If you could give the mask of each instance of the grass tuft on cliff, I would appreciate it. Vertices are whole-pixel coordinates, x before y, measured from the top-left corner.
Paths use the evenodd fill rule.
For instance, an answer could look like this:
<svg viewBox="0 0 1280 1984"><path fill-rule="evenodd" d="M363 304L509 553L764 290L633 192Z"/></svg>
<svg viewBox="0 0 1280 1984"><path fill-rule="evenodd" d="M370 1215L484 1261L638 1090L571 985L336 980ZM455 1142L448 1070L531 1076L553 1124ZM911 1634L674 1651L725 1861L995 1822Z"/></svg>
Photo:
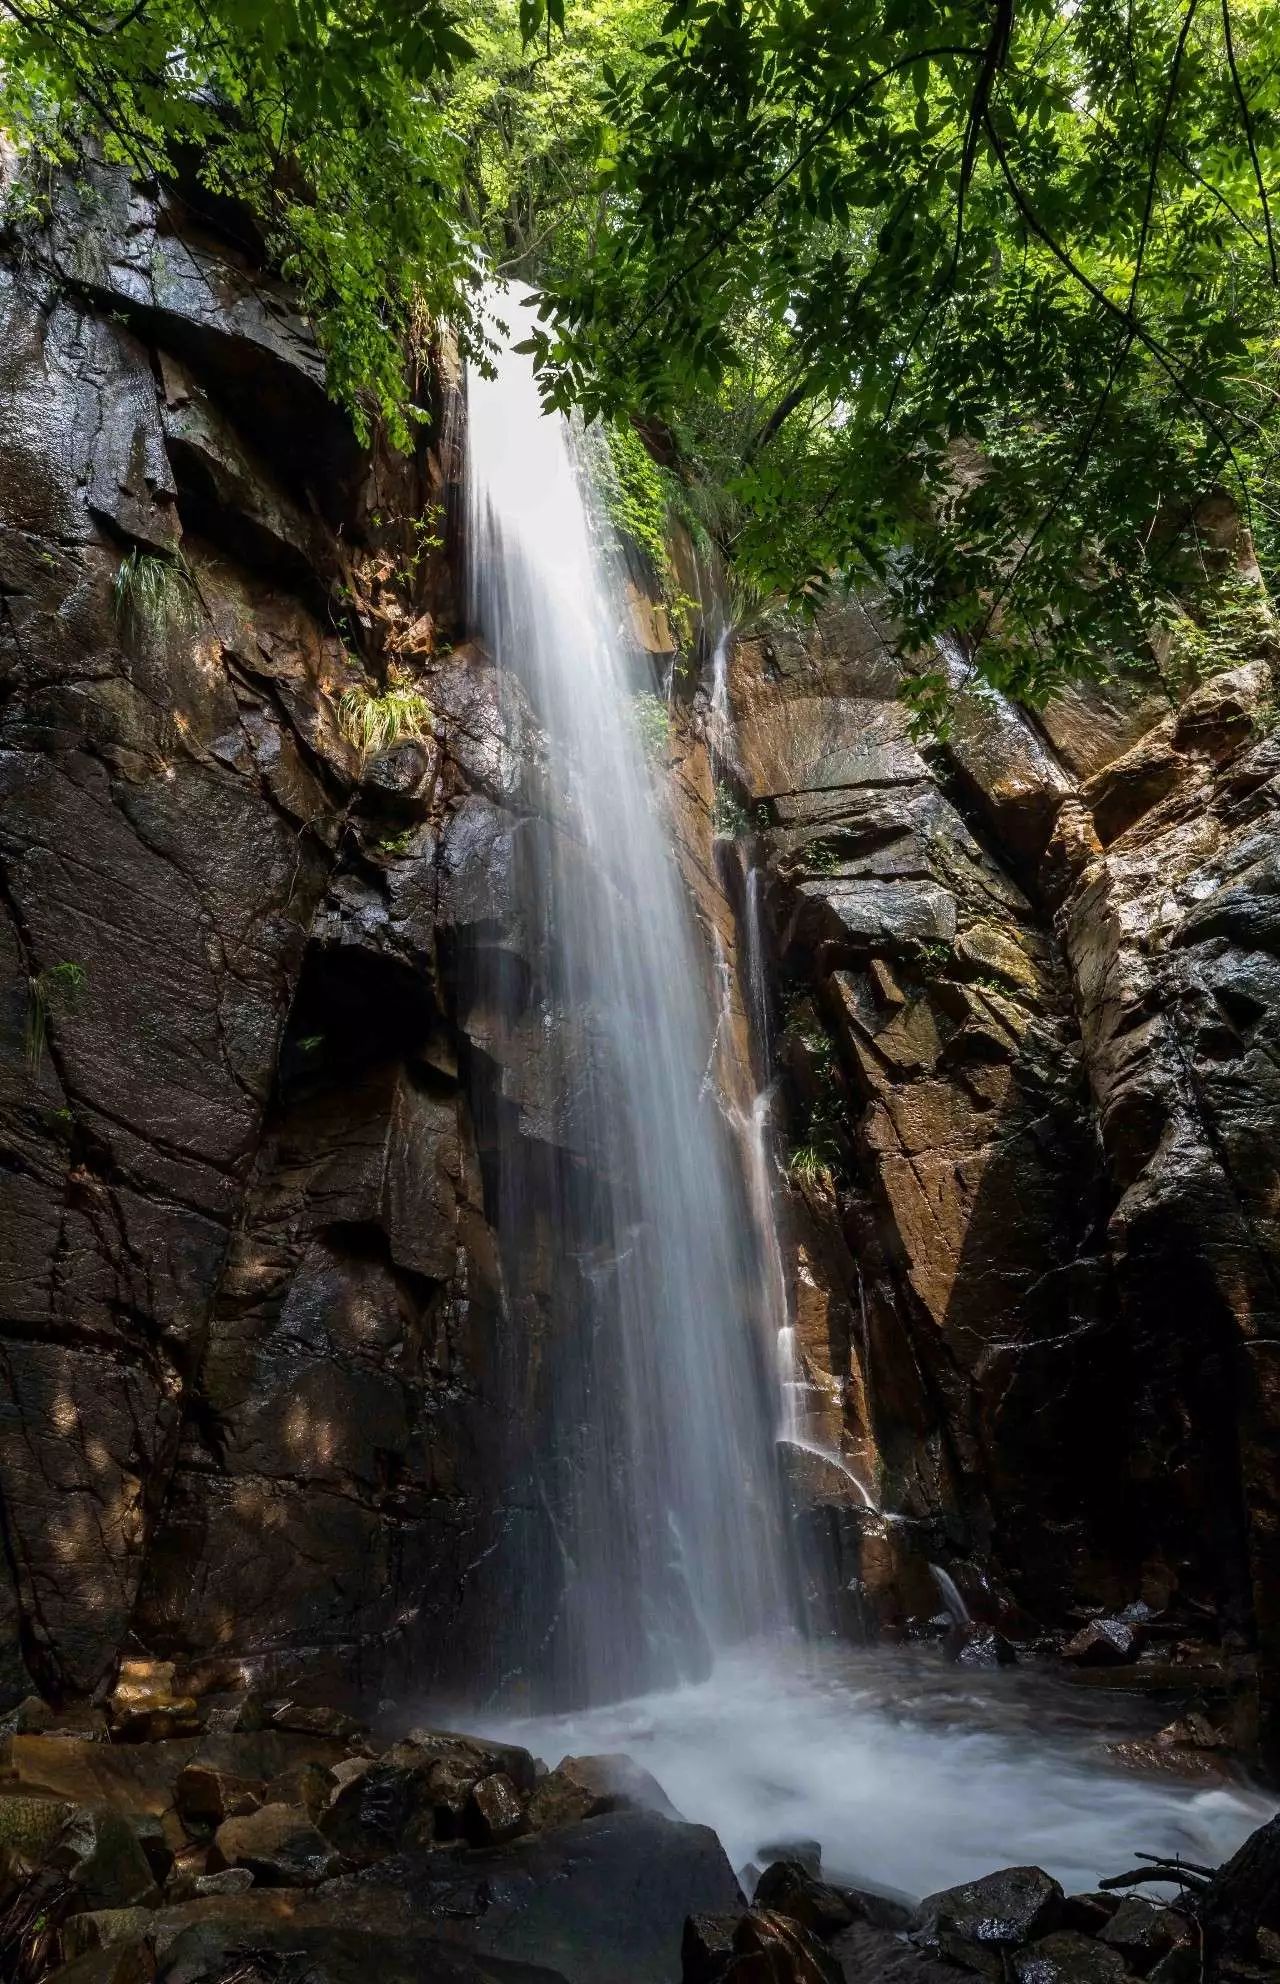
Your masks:
<svg viewBox="0 0 1280 1984"><path fill-rule="evenodd" d="M423 694L401 682L392 682L383 693L378 694L364 687L355 687L344 692L338 702L338 723L343 736L366 757L375 756L403 738L423 739L430 731L432 715L430 704Z"/></svg>

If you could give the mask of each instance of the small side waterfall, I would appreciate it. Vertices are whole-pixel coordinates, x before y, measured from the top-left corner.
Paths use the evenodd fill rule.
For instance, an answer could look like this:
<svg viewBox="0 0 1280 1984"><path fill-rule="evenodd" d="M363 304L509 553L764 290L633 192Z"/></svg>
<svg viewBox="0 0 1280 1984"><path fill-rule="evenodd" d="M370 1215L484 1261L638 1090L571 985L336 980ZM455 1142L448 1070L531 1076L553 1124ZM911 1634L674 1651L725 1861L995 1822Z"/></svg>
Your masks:
<svg viewBox="0 0 1280 1984"><path fill-rule="evenodd" d="M623 637L624 615L588 512L571 433L563 419L543 415L529 359L515 351L525 299L513 292L496 306L512 323L489 378L469 375L466 468L470 616L500 665L521 680L546 731L548 784L562 817L529 823L518 886L526 927L538 930L533 978L505 957L493 961L487 998L551 1060L557 1149L540 1205L531 1210L526 1156L532 1125L497 1136L498 1223L505 1240L541 1221L551 1289L535 1364L530 1501L546 1510L520 1572L528 1591L557 1587L541 1649L555 1699L585 1703L705 1674L716 1652L788 1620L774 1435L771 1348L761 1322L754 1229L721 1113L703 1078L715 1026L687 905L669 851L638 717L654 714L648 666ZM523 1273L512 1255L507 1284Z"/></svg>

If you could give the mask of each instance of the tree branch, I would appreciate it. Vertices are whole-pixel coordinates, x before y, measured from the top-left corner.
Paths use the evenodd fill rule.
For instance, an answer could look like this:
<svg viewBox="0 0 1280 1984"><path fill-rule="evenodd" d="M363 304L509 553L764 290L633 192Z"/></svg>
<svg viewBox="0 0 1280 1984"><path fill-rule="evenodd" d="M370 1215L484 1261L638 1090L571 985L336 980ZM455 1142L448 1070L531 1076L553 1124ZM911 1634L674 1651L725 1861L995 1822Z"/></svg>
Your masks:
<svg viewBox="0 0 1280 1984"><path fill-rule="evenodd" d="M1246 96L1237 63L1232 30L1229 0L1221 0L1226 52L1234 89L1240 108L1248 148L1258 189L1264 220L1273 284L1280 284L1280 274L1269 203Z"/></svg>

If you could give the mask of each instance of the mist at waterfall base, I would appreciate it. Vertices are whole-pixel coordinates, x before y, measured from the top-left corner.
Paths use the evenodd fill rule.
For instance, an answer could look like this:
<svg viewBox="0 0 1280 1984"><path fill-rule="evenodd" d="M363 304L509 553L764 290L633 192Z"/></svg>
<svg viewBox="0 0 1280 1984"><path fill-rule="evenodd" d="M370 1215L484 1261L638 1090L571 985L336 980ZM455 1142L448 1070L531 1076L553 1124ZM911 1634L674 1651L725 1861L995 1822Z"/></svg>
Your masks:
<svg viewBox="0 0 1280 1984"><path fill-rule="evenodd" d="M650 1772L685 1819L714 1827L735 1870L763 1865L769 1845L800 1839L819 1841L826 1877L917 1898L1008 1865L1039 1864L1075 1893L1133 1865L1139 1851L1216 1864L1275 1810L1275 1800L1248 1788L1146 1776L1108 1763L1102 1740L1153 1730L1137 1705L1127 1726L1115 1719L1125 1712L1090 1692L1027 1670L973 1671L947 1663L937 1648L865 1649L779 1642L746 1646L722 1656L705 1683L561 1717L509 1719L488 1726L554 1764L564 1755L625 1752Z"/></svg>
<svg viewBox="0 0 1280 1984"><path fill-rule="evenodd" d="M739 1869L781 1837L819 1839L830 1875L916 1895L1011 1863L1038 1862L1075 1888L1129 1865L1135 1849L1218 1861L1271 1809L1242 1788L1191 1789L1110 1767L1080 1711L1031 1674L979 1676L931 1657L807 1643L793 1631L776 1442L799 1440L784 1275L769 1211L767 1103L759 1104L737 1156L706 1068L714 1027L701 960L633 712L653 680L623 631L626 616L585 502L575 445L564 421L543 417L529 360L517 353L526 299L513 291L498 307L511 324L490 377L468 381L467 524L471 619L500 665L521 682L546 733L546 783L562 813L521 820L512 855L524 946L518 958L495 927L476 956L472 1038L492 1037L478 1109L504 1258L510 1387L527 1402L528 1451L510 1457L528 1524L504 1570L506 1687L477 1680L477 1700L450 1713L526 1744L553 1765L565 1752L625 1751L651 1770L684 1817L713 1826ZM544 1060L544 1098L534 1097L510 1042L535 1034ZM551 1287L533 1295L529 1233L552 1264ZM749 1000L764 1010L761 957L748 956ZM553 1702L555 1712L513 1717L511 1701Z"/></svg>

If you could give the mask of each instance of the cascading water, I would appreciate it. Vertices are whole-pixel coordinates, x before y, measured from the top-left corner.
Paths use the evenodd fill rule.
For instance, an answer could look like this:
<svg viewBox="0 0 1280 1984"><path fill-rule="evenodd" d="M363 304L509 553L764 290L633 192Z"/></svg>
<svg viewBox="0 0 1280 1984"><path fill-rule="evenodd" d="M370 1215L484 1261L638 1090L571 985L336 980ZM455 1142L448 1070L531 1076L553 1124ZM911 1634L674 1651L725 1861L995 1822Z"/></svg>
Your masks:
<svg viewBox="0 0 1280 1984"><path fill-rule="evenodd" d="M557 1697L582 1702L705 1673L715 1652L784 1621L786 1602L768 1363L752 1294L756 1246L722 1117L703 1077L714 1027L686 902L674 869L637 720L637 696L653 689L646 665L620 632L626 616L588 513L569 425L543 414L529 360L511 350L524 330L514 322L488 377L469 375L466 461L469 586L473 620L500 666L521 681L546 732L548 786L566 808L563 822L529 838L521 890L525 917L540 926L541 983L507 982L491 992L516 1026L535 1018L554 1061L558 1037L568 1040L558 1071L565 1154L542 1210L554 1255L543 1391L543 1458L530 1493L544 1505L555 1546L523 1571L531 1583L558 1582L557 1613L546 1631ZM500 1230L529 1223L518 1135L497 1138ZM494 307L517 321L527 302L513 291Z"/></svg>
<svg viewBox="0 0 1280 1984"><path fill-rule="evenodd" d="M715 1827L737 1865L780 1836L818 1837L832 1876L919 1893L1031 1858L1078 1887L1125 1863L1134 1848L1217 1861L1271 1810L1270 1802L1242 1788L1155 1784L1107 1766L1103 1706L1024 1670L982 1677L934 1658L815 1646L784 1637L789 1611L774 1463L782 1359L796 1363L773 1211L766 1102L752 1118L748 1191L742 1192L707 1066L716 1023L631 712L637 677L586 512L567 426L542 417L529 363L505 346L491 380L471 378L467 462L472 613L501 665L524 682L547 732L547 773L560 813L522 818L511 836L520 955L505 952L496 911L491 956L476 992L494 1029L493 1120L482 1136L505 1242L509 1342L527 1345L526 1544L498 1581L515 1619L512 1693L539 1696L535 1670L550 1666L551 1698L570 1712L519 1718L491 1705L489 1726L546 1754L624 1749L651 1768L687 1817ZM768 1089L768 1006L761 930L755 927L749 1001L763 1023L761 1070ZM541 1104L509 1041L534 1042L550 1076Z"/></svg>

